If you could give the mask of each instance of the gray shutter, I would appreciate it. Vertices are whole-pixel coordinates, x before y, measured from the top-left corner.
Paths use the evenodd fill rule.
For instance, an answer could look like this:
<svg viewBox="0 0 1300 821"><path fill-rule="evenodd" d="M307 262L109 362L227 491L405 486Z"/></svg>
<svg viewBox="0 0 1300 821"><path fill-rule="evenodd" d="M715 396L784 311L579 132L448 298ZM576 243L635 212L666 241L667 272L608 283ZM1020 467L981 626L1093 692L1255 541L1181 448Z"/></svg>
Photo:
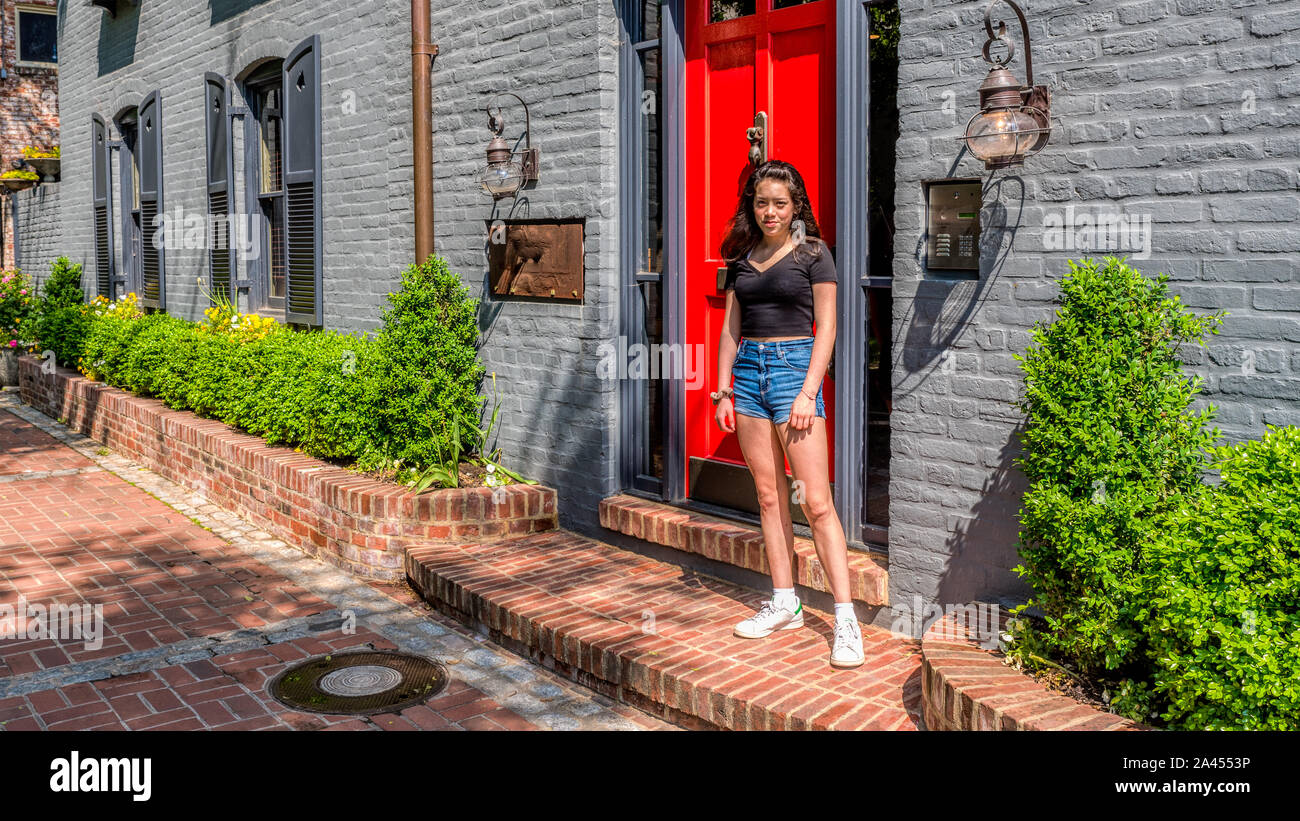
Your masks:
<svg viewBox="0 0 1300 821"><path fill-rule="evenodd" d="M96 294L112 298L113 266L114 261L111 210L111 198L108 130L105 121L97 114L92 114L92 195Z"/></svg>
<svg viewBox="0 0 1300 821"><path fill-rule="evenodd" d="M287 268L286 285L286 322L319 326L323 324L322 293L320 39L316 34L296 46L284 63L282 80L284 93L284 133L285 235Z"/></svg>
<svg viewBox="0 0 1300 821"><path fill-rule="evenodd" d="M142 306L165 309L165 270L164 237L154 237L165 229L160 220L156 226L157 217L164 214L162 164L162 129L160 95L156 90L144 98L138 109L138 145L140 173L140 202L142 241L141 256ZM183 226L174 226L178 235Z"/></svg>
<svg viewBox="0 0 1300 821"><path fill-rule="evenodd" d="M233 225L231 219L234 209L233 184L233 155L228 112L229 94L227 83L221 75L207 72L204 83L207 157L207 192L208 212L212 220L214 236L209 237L209 260L210 286L213 296L234 303L236 298Z"/></svg>

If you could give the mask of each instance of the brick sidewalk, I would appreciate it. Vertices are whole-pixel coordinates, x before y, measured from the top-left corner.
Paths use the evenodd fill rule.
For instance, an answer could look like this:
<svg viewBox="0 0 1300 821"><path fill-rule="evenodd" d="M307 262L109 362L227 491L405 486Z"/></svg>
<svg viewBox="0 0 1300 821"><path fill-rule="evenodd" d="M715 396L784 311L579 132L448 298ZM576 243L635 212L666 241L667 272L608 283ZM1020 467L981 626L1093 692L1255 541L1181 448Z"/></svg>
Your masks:
<svg viewBox="0 0 1300 821"><path fill-rule="evenodd" d="M102 647L89 650L81 640L0 639L0 725L5 729L432 729L661 728L667 725L590 693L488 643L461 626L385 594L380 585L369 585L303 556L154 475L97 449L95 443L57 428L6 393L0 395L0 603L95 604L104 606ZM269 698L264 685L281 670L311 655L363 648L396 649L437 657L450 665L453 681L436 699L396 715L327 716L291 711ZM343 632L343 606L357 614L355 631Z"/></svg>

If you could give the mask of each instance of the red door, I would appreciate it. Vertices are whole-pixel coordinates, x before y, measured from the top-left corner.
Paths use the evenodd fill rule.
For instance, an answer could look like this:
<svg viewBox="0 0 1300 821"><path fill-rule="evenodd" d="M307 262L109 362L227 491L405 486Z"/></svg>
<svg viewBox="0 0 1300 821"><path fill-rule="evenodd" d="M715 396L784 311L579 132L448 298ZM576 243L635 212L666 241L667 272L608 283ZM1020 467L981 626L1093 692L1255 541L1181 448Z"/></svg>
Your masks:
<svg viewBox="0 0 1300 821"><path fill-rule="evenodd" d="M745 181L754 168L748 161L749 142L745 133L760 110L768 115L768 158L792 162L803 176L823 238L835 246L835 9L833 0L754 0L738 2L686 0L685 28L685 120L686 344L703 346L706 377L698 387L686 387L686 455L688 495L692 457L744 465L736 435L719 432L708 393L717 388L717 342L724 317L725 293L719 290L720 246ZM823 385L829 443L833 449L834 389L829 376Z"/></svg>

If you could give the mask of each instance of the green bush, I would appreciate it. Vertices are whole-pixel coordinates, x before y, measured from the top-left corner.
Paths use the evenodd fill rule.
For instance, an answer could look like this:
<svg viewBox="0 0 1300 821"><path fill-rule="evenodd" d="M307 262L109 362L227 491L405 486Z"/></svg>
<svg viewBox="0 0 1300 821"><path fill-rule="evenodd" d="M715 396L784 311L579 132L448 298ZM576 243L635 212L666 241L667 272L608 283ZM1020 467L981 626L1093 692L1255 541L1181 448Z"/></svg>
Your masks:
<svg viewBox="0 0 1300 821"><path fill-rule="evenodd" d="M34 318L34 337L31 348L38 354L51 349L60 365L75 368L81 355L86 334L90 324L85 311L85 297L81 287L82 266L71 262L67 257L59 257L51 263L51 273L41 287L41 295Z"/></svg>
<svg viewBox="0 0 1300 821"><path fill-rule="evenodd" d="M83 270L81 264L72 262L64 255L51 262L51 272L41 289L41 297L45 305L52 307L78 307L86 301L81 285Z"/></svg>
<svg viewBox="0 0 1300 821"><path fill-rule="evenodd" d="M1184 375L1176 352L1180 343L1201 343L1208 332L1216 333L1222 314L1204 317L1187 313L1177 298L1168 296L1165 275L1150 280L1117 258L1069 264L1054 322L1036 324L1027 353L1020 359L1025 375L1025 392L1019 404L1028 417L1019 464L1030 483L1021 506L1019 548L1023 563L1014 570L1031 583L1035 593L1025 607L1040 607L1048 629L1038 635L1026 624L1018 652L1039 652L1073 661L1083 673L1096 676L1115 670L1120 678L1140 677L1145 661L1144 610L1150 547L1168 526L1168 516L1201 488L1201 476L1218 432L1204 430L1215 409L1194 413L1187 410L1202 384Z"/></svg>
<svg viewBox="0 0 1300 821"><path fill-rule="evenodd" d="M1300 428L1271 429L1263 439L1214 450L1221 483L1191 498L1177 511L1164 538L1156 540L1148 555L1151 566L1151 596L1136 613L1148 637L1152 682L1136 681L1116 703L1117 710L1144 716L1156 709L1170 725L1183 729L1300 730Z"/></svg>
<svg viewBox="0 0 1300 821"><path fill-rule="evenodd" d="M32 322L37 310L37 298L34 286L27 275L18 269L0 271L0 345L6 349L17 349L28 340L32 333Z"/></svg>
<svg viewBox="0 0 1300 821"><path fill-rule="evenodd" d="M478 444L479 386L484 372L477 358L476 302L442 260L432 258L422 266L412 266L403 274L401 290L391 295L383 329L376 339L327 331L295 332L264 318L238 314L224 301L205 311L207 321L197 324L158 313L141 315L134 299L92 305L81 361L85 375L233 425L273 444L299 448L307 453L390 474L400 459L400 478L415 480L456 452L468 441ZM480 461L500 458L495 450ZM504 475L520 479L498 465Z"/></svg>
<svg viewBox="0 0 1300 821"><path fill-rule="evenodd" d="M467 290L442 259L431 256L425 263L408 267L403 273L401 290L389 295L390 308L384 314L385 325L377 338L377 380L385 389L384 401L377 419L383 454L412 467L425 467L440 461L440 454L450 449L457 417L479 418L481 398L477 392L485 373L475 354L478 331L476 317L477 300L467 298ZM378 454L371 455L368 466L378 466Z"/></svg>

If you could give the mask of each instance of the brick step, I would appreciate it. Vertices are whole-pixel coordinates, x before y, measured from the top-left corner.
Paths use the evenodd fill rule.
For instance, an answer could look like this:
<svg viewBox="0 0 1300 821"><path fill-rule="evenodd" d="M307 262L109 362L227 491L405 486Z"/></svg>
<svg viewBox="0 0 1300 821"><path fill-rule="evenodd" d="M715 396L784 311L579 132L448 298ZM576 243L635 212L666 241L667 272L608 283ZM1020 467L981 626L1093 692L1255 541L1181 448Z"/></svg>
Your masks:
<svg viewBox="0 0 1300 821"><path fill-rule="evenodd" d="M732 636L733 626L756 611L765 595L559 529L498 542L412 546L406 550L406 573L416 590L443 613L487 631L491 639L605 695L685 727L735 729L921 729L920 644L875 627L862 625L867 664L849 671L829 666L833 617L805 606L805 627L753 641Z"/></svg>
<svg viewBox="0 0 1300 821"><path fill-rule="evenodd" d="M599 520L603 527L655 544L767 575L770 571L760 528L624 494L604 498L599 505ZM888 604L888 574L885 560L851 549L848 557L852 599L879 607ZM829 594L830 586L812 540L795 537L793 571L795 583Z"/></svg>

